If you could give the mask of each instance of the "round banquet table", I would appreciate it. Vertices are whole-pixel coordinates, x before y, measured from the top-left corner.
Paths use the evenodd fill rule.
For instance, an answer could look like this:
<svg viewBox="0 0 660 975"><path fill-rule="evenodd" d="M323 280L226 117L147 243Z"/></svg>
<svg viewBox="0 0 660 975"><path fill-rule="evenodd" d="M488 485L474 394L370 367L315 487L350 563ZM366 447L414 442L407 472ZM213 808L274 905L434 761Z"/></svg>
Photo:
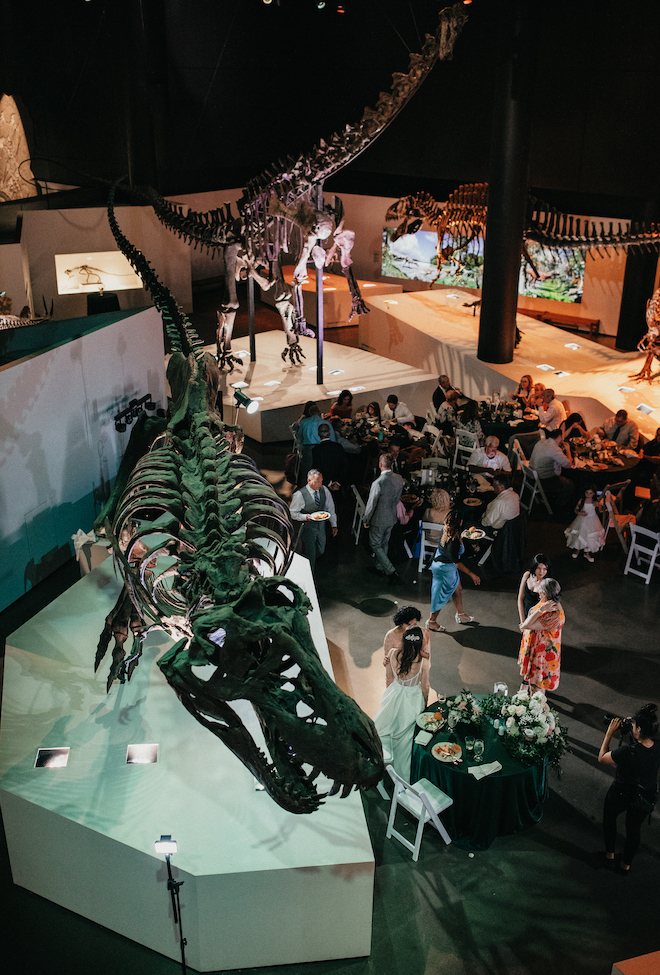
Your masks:
<svg viewBox="0 0 660 975"><path fill-rule="evenodd" d="M605 471L593 471L588 468L565 468L561 471L575 484L577 491L581 493L588 484L595 484L600 491L607 485L627 480L632 472L640 462L640 457L623 457L623 466L615 465L608 465Z"/></svg>
<svg viewBox="0 0 660 975"><path fill-rule="evenodd" d="M480 420L484 436L496 436L500 441L500 449L505 450L509 441L512 436L518 436L537 431L539 427L539 420L524 420L511 423L508 421L496 421Z"/></svg>
<svg viewBox="0 0 660 975"><path fill-rule="evenodd" d="M462 849L476 851L487 850L497 836L514 833L538 822L542 816L542 804L548 798L547 759L538 765L524 766L510 755L492 725L484 719L480 732L474 725L459 725L451 734L445 724L425 747L414 741L412 751L411 784L425 777L453 799L453 805L442 813L442 820L456 845ZM468 760L464 740L465 733L482 738L485 744L483 765L496 760L502 764L502 770L478 780L466 771L469 766L477 763ZM457 740L463 751L463 761L458 765L440 762L433 755L431 749L437 742ZM436 711L439 705L435 704L426 709ZM414 735L421 729L415 728Z"/></svg>

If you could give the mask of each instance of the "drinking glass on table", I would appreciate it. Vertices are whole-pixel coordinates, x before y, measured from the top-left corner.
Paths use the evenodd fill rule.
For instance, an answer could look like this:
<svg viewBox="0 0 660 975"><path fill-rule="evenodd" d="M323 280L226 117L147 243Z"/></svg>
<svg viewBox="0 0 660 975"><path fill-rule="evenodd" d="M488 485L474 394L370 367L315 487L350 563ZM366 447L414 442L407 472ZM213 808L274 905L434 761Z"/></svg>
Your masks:
<svg viewBox="0 0 660 975"><path fill-rule="evenodd" d="M450 712L448 715L448 725L451 732L453 732L458 722L458 715L454 712Z"/></svg>
<svg viewBox="0 0 660 975"><path fill-rule="evenodd" d="M474 754L476 762L480 762L483 760L484 748L484 741L480 739L476 739L474 742Z"/></svg>
<svg viewBox="0 0 660 975"><path fill-rule="evenodd" d="M466 748L468 753L473 752L475 744L475 739L471 736L465 736L465 742Z"/></svg>

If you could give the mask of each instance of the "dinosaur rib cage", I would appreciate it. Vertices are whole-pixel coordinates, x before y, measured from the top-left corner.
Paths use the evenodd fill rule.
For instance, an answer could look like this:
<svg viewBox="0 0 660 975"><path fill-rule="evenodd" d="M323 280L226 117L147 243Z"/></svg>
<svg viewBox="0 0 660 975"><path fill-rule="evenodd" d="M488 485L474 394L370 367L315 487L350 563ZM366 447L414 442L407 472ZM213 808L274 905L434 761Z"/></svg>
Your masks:
<svg viewBox="0 0 660 975"><path fill-rule="evenodd" d="M201 604L227 600L233 592L240 590L250 576L283 575L289 565L292 529L288 508L247 458L231 453L224 437L212 430L206 417L198 413L193 420L193 445L168 434L167 443L146 454L134 468L114 518L113 533L131 570L123 573L144 618L158 624L163 617L177 620L181 632L188 632L188 615Z"/></svg>

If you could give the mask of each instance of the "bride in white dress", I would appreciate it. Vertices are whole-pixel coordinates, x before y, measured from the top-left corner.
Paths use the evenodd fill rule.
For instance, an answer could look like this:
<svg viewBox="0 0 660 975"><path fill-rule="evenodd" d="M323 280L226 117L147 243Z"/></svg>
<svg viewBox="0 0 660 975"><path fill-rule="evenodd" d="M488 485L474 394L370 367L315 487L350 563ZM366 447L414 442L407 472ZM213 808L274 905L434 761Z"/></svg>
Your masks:
<svg viewBox="0 0 660 975"><path fill-rule="evenodd" d="M410 778L413 732L416 718L426 707L429 691L429 659L422 657L423 633L420 627L412 627L404 633L400 650L393 648L385 657L386 675L386 689L374 722L384 748L392 755L392 763L396 772L408 782Z"/></svg>

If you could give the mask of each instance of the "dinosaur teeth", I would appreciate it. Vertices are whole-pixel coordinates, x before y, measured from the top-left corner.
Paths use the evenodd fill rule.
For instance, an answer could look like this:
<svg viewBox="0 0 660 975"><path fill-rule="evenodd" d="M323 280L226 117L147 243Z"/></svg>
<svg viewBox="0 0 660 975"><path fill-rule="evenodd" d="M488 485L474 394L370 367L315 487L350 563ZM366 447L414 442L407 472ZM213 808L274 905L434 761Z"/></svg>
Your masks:
<svg viewBox="0 0 660 975"><path fill-rule="evenodd" d="M342 799L347 798L351 791L353 786L349 783L345 784L341 793L341 797Z"/></svg>
<svg viewBox="0 0 660 975"><path fill-rule="evenodd" d="M335 781L331 789L327 794L328 796L332 796L336 795L339 791L341 787L341 781Z"/></svg>

